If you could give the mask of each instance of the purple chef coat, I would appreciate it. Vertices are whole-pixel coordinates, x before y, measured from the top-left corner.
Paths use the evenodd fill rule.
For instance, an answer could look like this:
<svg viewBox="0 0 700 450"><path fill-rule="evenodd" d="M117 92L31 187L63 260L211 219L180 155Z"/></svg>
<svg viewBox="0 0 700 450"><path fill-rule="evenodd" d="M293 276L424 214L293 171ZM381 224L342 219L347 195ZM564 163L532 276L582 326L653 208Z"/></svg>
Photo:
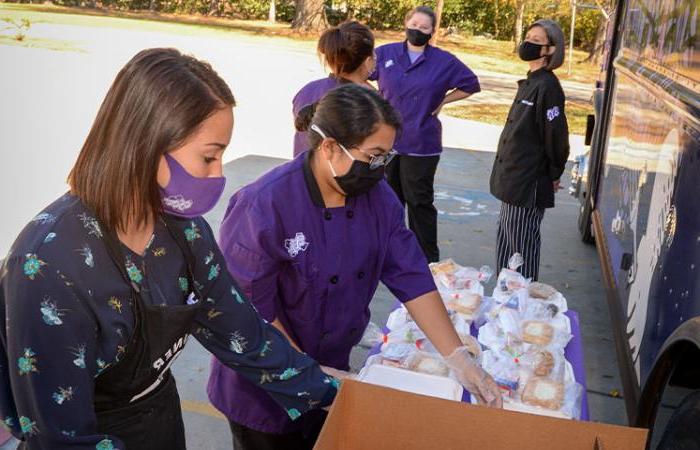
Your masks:
<svg viewBox="0 0 700 450"><path fill-rule="evenodd" d="M310 168L309 159L314 153L307 153L271 171L238 192L231 199L221 229L220 244L230 272L262 316L269 321L279 319L292 338L302 350L321 364L344 370L348 370L350 350L360 341L370 317L369 304L381 280L401 302L409 301L436 289L425 258L413 233L405 227L403 208L387 183L382 181L365 195L348 199L345 207L326 208ZM208 390L210 401L231 420L262 432L285 433L299 429L300 424L292 423L286 413L262 390L214 360Z"/></svg>
<svg viewBox="0 0 700 450"><path fill-rule="evenodd" d="M394 147L401 154L420 156L432 156L442 153L442 130L440 120L431 113L440 105L446 94L454 89L458 89L467 93L475 93L480 91L479 81L475 74L455 56L446 51L427 45L422 55L412 64L410 60L406 43L401 42L384 45L376 49L377 58L376 70L370 78L378 81L380 94L398 110L402 118L403 125Z"/></svg>
<svg viewBox="0 0 700 450"><path fill-rule="evenodd" d="M292 100L293 112L294 118L303 107L314 103L320 100L326 92L338 86L338 85L344 81L332 75L331 76L310 82L300 89ZM309 149L308 138L308 132L302 132L296 131L294 137L294 149L293 153L294 157Z"/></svg>

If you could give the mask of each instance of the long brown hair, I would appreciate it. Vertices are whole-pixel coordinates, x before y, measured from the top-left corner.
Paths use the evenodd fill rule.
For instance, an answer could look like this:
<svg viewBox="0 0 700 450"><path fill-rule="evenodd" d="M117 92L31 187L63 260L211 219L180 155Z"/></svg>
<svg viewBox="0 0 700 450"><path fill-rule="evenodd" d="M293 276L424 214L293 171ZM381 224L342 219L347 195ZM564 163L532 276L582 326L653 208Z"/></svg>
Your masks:
<svg viewBox="0 0 700 450"><path fill-rule="evenodd" d="M71 193L77 196L111 230L124 230L129 224L142 225L151 217L155 217L161 212L161 203L157 180L157 170L161 155L179 146L194 132L203 121L218 109L235 106L235 100L228 86L207 63L181 53L174 49L148 49L138 53L121 70L107 93L75 164L68 177Z"/></svg>

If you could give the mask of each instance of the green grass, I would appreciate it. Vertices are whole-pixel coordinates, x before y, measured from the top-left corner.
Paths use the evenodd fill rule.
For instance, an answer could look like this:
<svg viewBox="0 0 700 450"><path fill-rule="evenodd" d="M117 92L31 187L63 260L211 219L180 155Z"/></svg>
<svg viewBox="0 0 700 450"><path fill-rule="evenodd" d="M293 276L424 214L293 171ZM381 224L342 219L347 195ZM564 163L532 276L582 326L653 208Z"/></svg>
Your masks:
<svg viewBox="0 0 700 450"><path fill-rule="evenodd" d="M178 15L114 10L108 9L70 8L47 5L35 5L0 3L0 15L17 19L26 18L33 23L50 23L68 25L146 30L184 35L210 36L223 38L276 39L276 45L285 45L299 50L314 51L319 33L297 33L284 23L271 24L263 21L248 21L216 18L196 15ZM468 37L451 35L441 38L439 43L441 47L454 53L472 69L518 75L524 75L527 70L527 64L520 60L513 51L513 42L491 40L478 37ZM586 57L586 52L574 51L573 73L569 76L565 66L557 72L560 79L589 83L598 77L598 66L586 63L577 63ZM376 31L377 44L402 40L404 35L402 31Z"/></svg>
<svg viewBox="0 0 700 450"><path fill-rule="evenodd" d="M510 108L509 104L502 105L471 103L458 103L448 105L443 108L442 113L454 117L497 125L504 125ZM592 113L592 106L588 105L583 105L567 101L566 106L566 114L569 126L570 133L581 135L585 134L586 126L586 119L587 115Z"/></svg>
<svg viewBox="0 0 700 450"><path fill-rule="evenodd" d="M13 35L0 35L0 46L4 45L9 46L17 46L29 48L37 48L58 51L82 52L84 50L71 41L63 40L28 37L28 36L21 40L16 39Z"/></svg>

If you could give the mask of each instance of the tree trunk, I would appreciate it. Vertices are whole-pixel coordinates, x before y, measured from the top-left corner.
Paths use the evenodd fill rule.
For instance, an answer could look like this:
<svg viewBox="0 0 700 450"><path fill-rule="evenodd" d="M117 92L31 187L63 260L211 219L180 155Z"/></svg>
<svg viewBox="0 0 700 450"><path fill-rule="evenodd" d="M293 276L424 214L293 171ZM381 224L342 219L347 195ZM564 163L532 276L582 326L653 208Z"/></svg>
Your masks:
<svg viewBox="0 0 700 450"><path fill-rule="evenodd" d="M493 35L495 39L498 39L500 34L499 32L499 28L500 6L500 1L498 0L494 0L494 14L493 21L494 33Z"/></svg>
<svg viewBox="0 0 700 450"><path fill-rule="evenodd" d="M276 9L275 0L270 0L270 4L268 17L268 21L272 23L276 23Z"/></svg>
<svg viewBox="0 0 700 450"><path fill-rule="evenodd" d="M516 0L516 19L514 29L514 53L517 53L522 40L523 30L523 23L524 15L526 0Z"/></svg>
<svg viewBox="0 0 700 450"><path fill-rule="evenodd" d="M209 10L207 15L211 16L216 15L218 15L218 0L210 0L209 6Z"/></svg>
<svg viewBox="0 0 700 450"><path fill-rule="evenodd" d="M434 29L432 41L432 45L436 45L439 38L439 32L441 24L442 14L444 6L444 0L438 0L437 3L435 12L436 16L436 21Z"/></svg>
<svg viewBox="0 0 700 450"><path fill-rule="evenodd" d="M593 40L590 44L589 55L583 62L590 62L594 64L598 64L605 38L605 32L608 21L601 17L598 25L596 33Z"/></svg>
<svg viewBox="0 0 700 450"><path fill-rule="evenodd" d="M150 0L149 7L149 11L154 12L156 8L156 0Z"/></svg>
<svg viewBox="0 0 700 450"><path fill-rule="evenodd" d="M292 25L292 29L307 31L314 31L321 30L327 27L327 20L325 12L325 0L296 0L295 2L296 6L295 15Z"/></svg>

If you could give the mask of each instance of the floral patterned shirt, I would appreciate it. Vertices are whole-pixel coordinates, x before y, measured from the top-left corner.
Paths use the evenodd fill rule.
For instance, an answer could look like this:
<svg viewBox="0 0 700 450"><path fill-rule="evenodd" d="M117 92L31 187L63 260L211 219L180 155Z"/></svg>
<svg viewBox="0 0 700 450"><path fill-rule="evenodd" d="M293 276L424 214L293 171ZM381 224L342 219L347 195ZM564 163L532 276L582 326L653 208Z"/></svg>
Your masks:
<svg viewBox="0 0 700 450"><path fill-rule="evenodd" d="M66 194L48 207L28 224L17 239L0 269L0 319L6 326L0 330L0 422L17 437L25 440L29 449L125 449L118 437L98 434L93 395L95 379L104 369L119 361L133 332L133 313L130 287L110 258L103 240L103 231L94 217L76 197ZM315 361L291 348L283 335L262 319L235 286L208 225L203 218L180 222L183 228L174 231L183 233L194 254L193 281L208 298L193 298L184 255L163 223L157 222L151 241L141 256L122 246L128 275L140 288L145 302L155 305L177 305L199 301L204 302L191 326L191 334L223 363L264 389L295 419L309 409L328 405L337 391L337 381L324 375Z"/></svg>

